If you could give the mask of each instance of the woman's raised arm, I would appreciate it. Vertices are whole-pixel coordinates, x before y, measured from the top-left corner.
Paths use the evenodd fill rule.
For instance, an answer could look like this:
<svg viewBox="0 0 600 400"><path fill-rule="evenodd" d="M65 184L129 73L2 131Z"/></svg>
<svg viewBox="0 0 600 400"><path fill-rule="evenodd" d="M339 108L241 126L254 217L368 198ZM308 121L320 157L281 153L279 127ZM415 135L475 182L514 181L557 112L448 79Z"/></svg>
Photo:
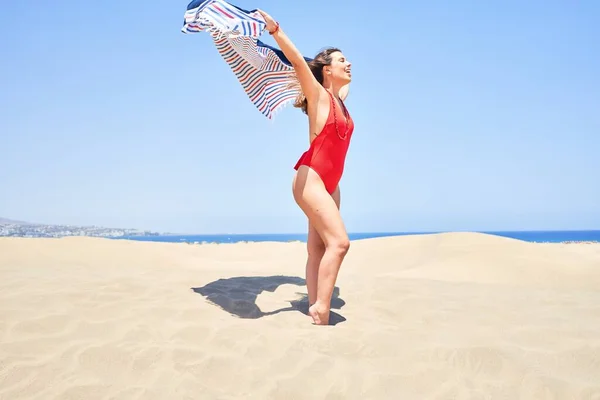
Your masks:
<svg viewBox="0 0 600 400"><path fill-rule="evenodd" d="M261 10L257 10L263 17L266 23L266 29L273 37L286 57L290 62L295 71L303 93L309 103L319 98L322 87L316 79L303 56L284 32L276 21L268 14Z"/></svg>

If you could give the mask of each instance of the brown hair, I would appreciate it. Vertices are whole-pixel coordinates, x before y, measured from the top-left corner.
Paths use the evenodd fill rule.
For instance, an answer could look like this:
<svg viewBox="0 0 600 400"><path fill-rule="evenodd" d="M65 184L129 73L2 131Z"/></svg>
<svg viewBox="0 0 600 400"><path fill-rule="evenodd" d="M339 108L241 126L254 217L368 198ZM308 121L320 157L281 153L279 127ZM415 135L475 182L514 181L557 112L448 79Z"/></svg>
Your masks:
<svg viewBox="0 0 600 400"><path fill-rule="evenodd" d="M312 61L306 61L309 67L317 81L322 85L324 80L323 73L323 67L331 64L332 60L331 54L337 52L341 52L341 50L337 48L333 47L327 47L319 52ZM307 101L302 91L299 87L299 82L293 84L299 88L299 94L294 104L294 107L299 108L307 115Z"/></svg>

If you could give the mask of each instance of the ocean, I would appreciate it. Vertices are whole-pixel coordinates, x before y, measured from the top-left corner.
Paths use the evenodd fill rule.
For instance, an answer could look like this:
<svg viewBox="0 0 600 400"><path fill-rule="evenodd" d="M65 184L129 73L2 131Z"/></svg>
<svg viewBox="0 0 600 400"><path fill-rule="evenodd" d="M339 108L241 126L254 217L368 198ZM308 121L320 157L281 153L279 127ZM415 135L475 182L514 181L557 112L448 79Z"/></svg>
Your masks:
<svg viewBox="0 0 600 400"><path fill-rule="evenodd" d="M300 234L230 234L176 235L142 236L125 236L114 239L124 239L145 241L168 242L207 243L263 242L267 241L278 242L286 242L297 241L306 242L307 234L304 233ZM530 242L551 243L556 243L573 241L586 242L600 242L600 230L578 230L576 231L480 231L483 233L512 238ZM350 240L356 240L370 238L396 236L439 233L442 232L373 232L369 233L349 233Z"/></svg>

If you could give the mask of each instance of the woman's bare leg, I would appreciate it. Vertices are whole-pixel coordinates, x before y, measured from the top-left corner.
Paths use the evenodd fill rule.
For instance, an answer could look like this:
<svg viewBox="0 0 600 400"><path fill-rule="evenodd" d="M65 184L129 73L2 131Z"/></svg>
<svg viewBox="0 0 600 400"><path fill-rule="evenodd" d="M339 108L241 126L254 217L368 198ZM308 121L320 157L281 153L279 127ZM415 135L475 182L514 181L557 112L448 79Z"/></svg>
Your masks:
<svg viewBox="0 0 600 400"><path fill-rule="evenodd" d="M324 325L329 323L330 305L334 287L341 264L349 248L350 243L337 205L333 198L326 190L318 174L306 166L301 166L294 179L293 190L295 200L308 218L311 225L321 238L325 246L325 250L318 267L317 276L318 283L316 293L316 302L309 307L309 312L315 324Z"/></svg>
<svg viewBox="0 0 600 400"><path fill-rule="evenodd" d="M317 297L317 287L319 266L325 251L325 245L319 234L309 221L307 244L306 280L309 304L309 306L313 305L316 301ZM338 209L340 209L340 193L339 188L337 188L331 195Z"/></svg>
<svg viewBox="0 0 600 400"><path fill-rule="evenodd" d="M307 290L308 294L309 306L313 305L316 301L317 296L318 272L320 262L325 252L325 246L317 231L309 221L307 244L306 279Z"/></svg>

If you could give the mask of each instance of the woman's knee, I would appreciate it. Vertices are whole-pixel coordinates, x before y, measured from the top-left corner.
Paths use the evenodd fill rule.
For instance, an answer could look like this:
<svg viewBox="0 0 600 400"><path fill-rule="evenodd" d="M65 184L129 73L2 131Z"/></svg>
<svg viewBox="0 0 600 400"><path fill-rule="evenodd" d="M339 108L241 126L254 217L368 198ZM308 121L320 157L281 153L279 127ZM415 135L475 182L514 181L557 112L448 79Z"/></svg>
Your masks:
<svg viewBox="0 0 600 400"><path fill-rule="evenodd" d="M342 237L332 239L326 246L328 251L331 251L342 257L348 253L350 246L350 239L346 236L340 236Z"/></svg>

